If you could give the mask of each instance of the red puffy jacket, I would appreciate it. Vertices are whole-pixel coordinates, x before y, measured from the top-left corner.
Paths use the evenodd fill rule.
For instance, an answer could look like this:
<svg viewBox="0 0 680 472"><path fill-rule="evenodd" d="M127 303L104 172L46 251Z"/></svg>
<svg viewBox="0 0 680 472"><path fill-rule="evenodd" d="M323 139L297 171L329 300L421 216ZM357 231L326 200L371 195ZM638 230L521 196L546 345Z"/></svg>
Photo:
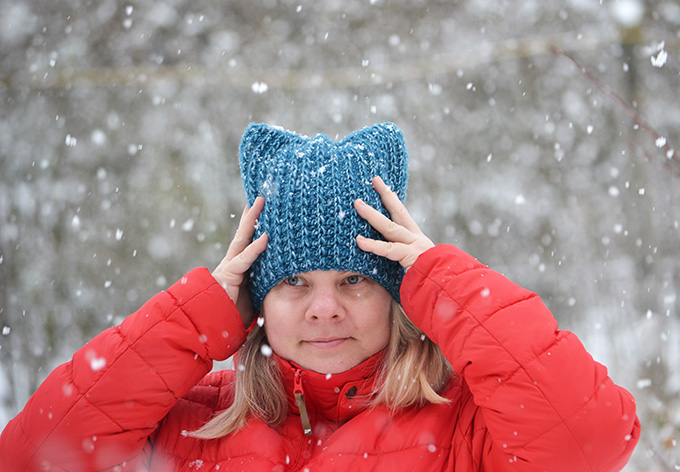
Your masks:
<svg viewBox="0 0 680 472"><path fill-rule="evenodd" d="M206 269L195 269L166 291L151 299L119 326L106 330L78 351L71 360L54 371L0 436L0 469L4 472L33 471L219 471L231 470L284 471L356 471L367 470L404 471L613 471L621 469L629 458L641 431L632 396L610 380L604 367L593 360L573 333L558 331L556 321L535 294L522 289L453 246L442 245L423 253L406 275L401 288L402 303L408 316L441 348L457 373L443 393L452 402L390 414L386 408L366 409L359 397L370 391L379 354L347 372L330 376L300 371L314 435L305 437L292 393L297 367L279 359L290 400L288 418L276 429L254 419L242 430L217 440L197 440L182 433L196 429L233 400L233 371L217 371L206 376L214 359L221 360L233 354L244 341L245 331L235 306Z"/></svg>

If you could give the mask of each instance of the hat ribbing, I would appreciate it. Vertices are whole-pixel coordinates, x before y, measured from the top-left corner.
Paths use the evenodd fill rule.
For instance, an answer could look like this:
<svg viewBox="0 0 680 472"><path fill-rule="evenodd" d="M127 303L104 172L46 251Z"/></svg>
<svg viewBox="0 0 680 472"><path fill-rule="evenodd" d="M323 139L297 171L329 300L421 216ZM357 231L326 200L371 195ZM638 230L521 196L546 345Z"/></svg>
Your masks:
<svg viewBox="0 0 680 472"><path fill-rule="evenodd" d="M357 197L388 215L371 184L372 177L380 176L397 194L403 203L406 195L408 155L402 133L393 123L381 123L358 130L336 143L321 133L313 138L264 124L251 124L243 135L239 151L241 175L248 203L252 205L257 196L265 196L265 207L259 218L255 238L266 232L269 238L267 248L252 265L250 275L250 293L255 310L259 311L265 296L277 283L289 276L315 270L353 271L381 283L395 299L399 300L399 288L405 271L398 263L363 251L356 245L355 237L359 234L374 239L385 239L355 212L352 204Z"/></svg>

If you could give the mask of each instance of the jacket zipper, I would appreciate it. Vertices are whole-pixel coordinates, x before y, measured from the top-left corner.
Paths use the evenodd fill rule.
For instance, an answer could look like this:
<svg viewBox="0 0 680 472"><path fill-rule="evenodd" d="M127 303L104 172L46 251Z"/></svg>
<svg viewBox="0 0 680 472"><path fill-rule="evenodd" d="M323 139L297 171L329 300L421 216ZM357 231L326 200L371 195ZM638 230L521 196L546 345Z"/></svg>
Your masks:
<svg viewBox="0 0 680 472"><path fill-rule="evenodd" d="M306 406L302 384L302 371L298 368L295 372L294 381L294 395L299 411L304 434L308 436L312 434L312 430Z"/></svg>

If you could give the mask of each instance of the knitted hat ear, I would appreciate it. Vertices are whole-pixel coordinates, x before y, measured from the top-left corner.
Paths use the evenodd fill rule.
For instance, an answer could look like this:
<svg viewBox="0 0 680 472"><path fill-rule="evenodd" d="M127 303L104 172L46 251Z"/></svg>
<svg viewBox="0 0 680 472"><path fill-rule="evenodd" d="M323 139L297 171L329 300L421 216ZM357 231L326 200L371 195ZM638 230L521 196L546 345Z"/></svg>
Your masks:
<svg viewBox="0 0 680 472"><path fill-rule="evenodd" d="M362 159L364 163L363 170L368 171L374 175L369 176L369 180L376 176L380 177L398 196L401 201L405 202L408 176L408 155L402 131L394 123L386 122L366 127L346 137L339 145L352 144L359 153L363 154ZM382 206L379 198L377 208ZM377 195L374 191L370 193Z"/></svg>
<svg viewBox="0 0 680 472"><path fill-rule="evenodd" d="M399 288L404 272L399 263L359 250L355 238L358 234L374 239L385 239L355 212L353 202L358 198L388 215L371 183L374 176L380 176L397 194L401 200L405 199L407 179L407 152L401 131L392 123L380 123L358 131L335 143L323 134L311 138L263 124L251 124L243 136L239 158L243 183L249 205L260 195L265 196L265 206L258 220L255 237L265 232L270 236L267 248L252 265L250 273L250 292L254 308L259 311L265 296L277 283L289 276L315 270L352 271L366 276L381 284L395 299L399 300Z"/></svg>
<svg viewBox="0 0 680 472"><path fill-rule="evenodd" d="M278 152L292 144L301 144L305 138L296 134L291 133L280 128L271 126L263 123L259 124L251 123L242 137L239 152L239 162L242 180L244 184L248 205L252 205L257 196L266 196L273 191L277 178L270 173L278 168L272 164Z"/></svg>

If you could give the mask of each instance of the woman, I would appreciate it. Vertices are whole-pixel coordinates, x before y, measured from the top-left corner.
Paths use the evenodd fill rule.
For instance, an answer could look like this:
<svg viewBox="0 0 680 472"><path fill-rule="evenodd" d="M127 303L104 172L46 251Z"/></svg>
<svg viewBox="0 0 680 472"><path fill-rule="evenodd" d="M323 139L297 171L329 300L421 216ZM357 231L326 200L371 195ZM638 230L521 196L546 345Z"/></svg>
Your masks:
<svg viewBox="0 0 680 472"><path fill-rule="evenodd" d="M633 397L610 380L604 367L593 360L573 333L558 331L555 320L536 295L518 287L454 246L433 244L418 228L404 206L407 152L401 132L389 122L367 127L336 143L321 135L311 138L265 125L250 125L239 148L242 176L249 204L226 256L212 274L203 268L195 269L117 326L103 332L52 373L0 437L0 470L133 471L245 470L612 471L623 468L640 436ZM236 370L209 373L213 362L236 354Z"/></svg>

